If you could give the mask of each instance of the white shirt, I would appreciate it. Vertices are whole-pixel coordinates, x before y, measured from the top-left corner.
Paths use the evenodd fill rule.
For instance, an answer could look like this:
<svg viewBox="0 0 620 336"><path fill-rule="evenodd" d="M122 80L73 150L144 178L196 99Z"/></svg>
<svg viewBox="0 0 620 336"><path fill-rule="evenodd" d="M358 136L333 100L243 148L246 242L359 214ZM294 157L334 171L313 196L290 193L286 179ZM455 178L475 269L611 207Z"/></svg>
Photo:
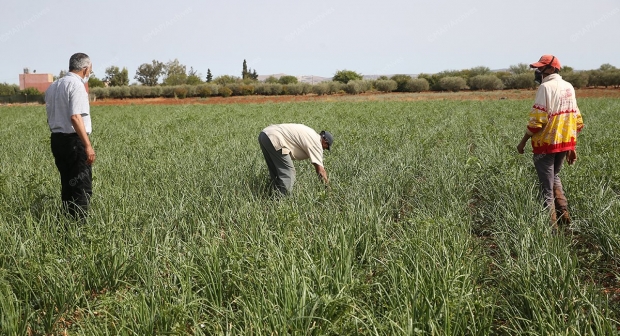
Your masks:
<svg viewBox="0 0 620 336"><path fill-rule="evenodd" d="M90 115L89 98L81 78L75 73L69 72L67 75L57 80L46 90L45 96L48 124L52 133L75 133L71 120L71 115L81 115L83 120L84 126L87 134L90 134L92 130Z"/></svg>
<svg viewBox="0 0 620 336"><path fill-rule="evenodd" d="M262 131L268 136L276 150L282 149L283 154L289 154L293 160L304 160L310 158L311 162L318 165L323 166L323 150L321 142L321 136L311 128L302 124L278 124L269 126Z"/></svg>
<svg viewBox="0 0 620 336"><path fill-rule="evenodd" d="M551 74L543 79L541 85L539 86L535 100L535 107L538 106L544 111L551 115L568 111L579 111L576 100L575 92L572 84L566 81L558 74Z"/></svg>

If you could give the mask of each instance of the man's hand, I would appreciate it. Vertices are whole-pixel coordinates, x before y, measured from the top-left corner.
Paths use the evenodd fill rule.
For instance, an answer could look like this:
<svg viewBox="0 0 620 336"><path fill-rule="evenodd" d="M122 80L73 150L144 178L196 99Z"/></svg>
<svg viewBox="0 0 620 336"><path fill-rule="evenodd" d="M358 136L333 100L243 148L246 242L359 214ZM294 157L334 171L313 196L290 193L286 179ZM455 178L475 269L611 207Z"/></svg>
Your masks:
<svg viewBox="0 0 620 336"><path fill-rule="evenodd" d="M328 185L329 183L328 176L327 178L327 173L323 166L313 163L313 164L318 175L325 185Z"/></svg>
<svg viewBox="0 0 620 336"><path fill-rule="evenodd" d="M524 151L525 143L521 142L517 145L517 150L519 154L524 154Z"/></svg>
<svg viewBox="0 0 620 336"><path fill-rule="evenodd" d="M88 146L85 150L87 158L86 162L88 165L92 165L94 162L96 157L94 149L93 150L92 146Z"/></svg>
<svg viewBox="0 0 620 336"><path fill-rule="evenodd" d="M575 163L577 159L577 154L575 150L569 150L567 154L566 155L565 159L568 164L571 165Z"/></svg>
<svg viewBox="0 0 620 336"><path fill-rule="evenodd" d="M71 116L71 121L75 131L84 145L87 158L86 163L91 166L95 160L95 152L92 146L89 138L87 133L86 133L83 121L82 116L78 114Z"/></svg>

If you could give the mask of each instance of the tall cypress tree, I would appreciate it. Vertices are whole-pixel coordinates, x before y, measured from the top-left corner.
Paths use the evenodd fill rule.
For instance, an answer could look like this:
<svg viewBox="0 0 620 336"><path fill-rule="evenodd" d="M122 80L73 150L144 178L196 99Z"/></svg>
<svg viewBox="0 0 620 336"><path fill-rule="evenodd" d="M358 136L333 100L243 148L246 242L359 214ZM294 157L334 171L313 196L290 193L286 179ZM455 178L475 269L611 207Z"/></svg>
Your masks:
<svg viewBox="0 0 620 336"><path fill-rule="evenodd" d="M248 76L248 72L247 63L245 59L244 59L243 63L242 78L242 79L246 79Z"/></svg>
<svg viewBox="0 0 620 336"><path fill-rule="evenodd" d="M212 81L213 77L211 72L210 69L208 69L206 78L206 82L209 83Z"/></svg>

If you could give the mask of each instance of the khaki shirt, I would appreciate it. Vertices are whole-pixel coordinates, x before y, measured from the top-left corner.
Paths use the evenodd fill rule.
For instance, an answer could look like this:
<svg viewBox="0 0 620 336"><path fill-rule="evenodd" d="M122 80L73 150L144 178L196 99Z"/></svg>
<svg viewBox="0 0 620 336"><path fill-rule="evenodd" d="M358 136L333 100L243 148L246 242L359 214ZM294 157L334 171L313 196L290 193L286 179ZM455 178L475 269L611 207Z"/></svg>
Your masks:
<svg viewBox="0 0 620 336"><path fill-rule="evenodd" d="M310 127L300 124L277 124L269 126L262 131L268 136L276 150L282 150L283 155L289 154L293 160L304 160L309 158L312 163L323 166L323 148L321 142L321 136Z"/></svg>

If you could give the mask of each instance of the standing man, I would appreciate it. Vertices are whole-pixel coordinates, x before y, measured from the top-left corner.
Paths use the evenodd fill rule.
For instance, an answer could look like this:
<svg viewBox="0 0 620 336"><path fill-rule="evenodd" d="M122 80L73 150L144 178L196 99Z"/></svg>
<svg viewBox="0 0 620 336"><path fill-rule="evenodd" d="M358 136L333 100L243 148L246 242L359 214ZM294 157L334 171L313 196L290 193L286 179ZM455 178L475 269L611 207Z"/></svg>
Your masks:
<svg viewBox="0 0 620 336"><path fill-rule="evenodd" d="M559 215L561 224L570 224L570 219L567 200L565 196L559 175L564 159L570 165L576 161L577 157L575 150L577 135L582 129L584 125L576 100L574 87L563 79L558 73L561 67L560 61L554 55L543 55L538 62L532 63L529 67L536 68L535 79L540 84L533 107L530 112L526 133L517 147L518 153L523 154L525 145L530 137L533 150L533 160L541 186L541 190L545 205L550 210L552 223L555 227Z"/></svg>
<svg viewBox="0 0 620 336"><path fill-rule="evenodd" d="M323 166L323 149L330 150L333 141L333 137L328 131L323 131L319 134L309 127L301 124L278 124L276 125L271 125L262 130L259 135L258 140L269 170L272 186L284 195L290 193L295 181L295 169L292 160L304 160L309 158L321 180L327 185L328 181L327 174Z"/></svg>
<svg viewBox="0 0 620 336"><path fill-rule="evenodd" d="M92 64L89 56L83 53L76 53L70 57L68 74L52 83L45 93L47 118L51 133L51 148L61 179L62 188L61 193L63 207L73 218L81 219L86 217L92 192L92 170L91 166L95 160L95 152L88 137L91 132L91 123L89 101L85 86L92 71Z"/></svg>

